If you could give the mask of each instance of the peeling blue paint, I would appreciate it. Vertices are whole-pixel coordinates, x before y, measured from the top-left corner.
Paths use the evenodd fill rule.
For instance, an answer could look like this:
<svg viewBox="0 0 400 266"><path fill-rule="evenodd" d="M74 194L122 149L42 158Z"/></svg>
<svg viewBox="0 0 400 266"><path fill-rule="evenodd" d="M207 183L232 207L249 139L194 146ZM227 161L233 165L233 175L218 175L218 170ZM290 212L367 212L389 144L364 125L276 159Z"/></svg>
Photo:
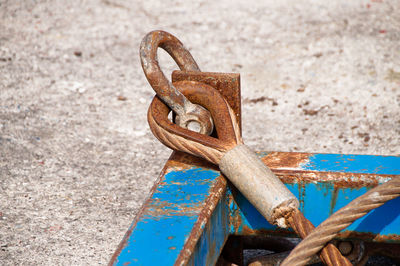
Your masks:
<svg viewBox="0 0 400 266"><path fill-rule="evenodd" d="M219 172L215 171L212 171L200 168L192 168L187 170L175 171L171 171L165 175L165 180L162 182L153 195L154 203L157 204L168 203L168 205L177 206L183 205L188 206L195 204L204 200L215 178L219 176Z"/></svg>
<svg viewBox="0 0 400 266"><path fill-rule="evenodd" d="M178 171L176 170L171 171L165 175L163 180L157 188L143 214L135 226L133 231L127 240L126 244L120 253L114 265L123 265L127 263L138 265L173 265L175 261L182 249L198 217L215 179L220 175L218 171L199 168L192 168Z"/></svg>
<svg viewBox="0 0 400 266"><path fill-rule="evenodd" d="M201 236L197 244L189 262L188 265L215 265L215 263L218 259L223 247L223 246L229 235L229 210L222 198L213 212L211 217L205 226L205 230L203 231Z"/></svg>

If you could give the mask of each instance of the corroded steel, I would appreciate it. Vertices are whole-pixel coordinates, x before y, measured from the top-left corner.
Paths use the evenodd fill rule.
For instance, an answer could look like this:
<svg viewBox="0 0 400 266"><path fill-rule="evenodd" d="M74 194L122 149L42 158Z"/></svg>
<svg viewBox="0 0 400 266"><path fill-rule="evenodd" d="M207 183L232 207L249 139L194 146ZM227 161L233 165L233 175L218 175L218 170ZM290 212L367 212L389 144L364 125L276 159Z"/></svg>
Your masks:
<svg viewBox="0 0 400 266"><path fill-rule="evenodd" d="M193 81L183 81L174 83L184 95L191 101L207 108L211 113L216 126L217 138L212 137L187 130L172 123L168 118L169 108L156 97L150 106L148 114L148 121L153 134L165 145L172 149L185 152L198 156L218 165L221 170L259 211L270 222L284 228L287 228L287 218L299 205L298 200L268 168L243 144L239 127L236 121L236 116L219 92L206 84ZM329 265L333 265L342 261L345 266L351 264L337 250L335 246L327 246L324 250L321 258Z"/></svg>
<svg viewBox="0 0 400 266"><path fill-rule="evenodd" d="M211 134L213 127L213 122L208 111L199 105L193 104L178 90L174 86L164 75L158 63L157 56L157 51L158 47L162 48L169 53L181 69L187 71L200 71L199 67L189 52L177 38L167 32L161 31L154 31L147 34L142 41L140 48L140 56L143 70L150 84L156 92L159 97L177 114L176 120L177 124L183 127L188 128L207 135Z"/></svg>
<svg viewBox="0 0 400 266"><path fill-rule="evenodd" d="M232 120L230 107L218 91L203 83L192 81L180 81L173 84L192 102L203 106L210 111L214 120L218 138L209 136L185 129L171 122L168 118L169 108L159 98L155 97L150 105L148 113L148 119L150 127L154 135L165 145L175 150L181 150L197 156L205 158L213 163L217 164L223 155L223 152L233 148L240 141L236 127L236 123Z"/></svg>
<svg viewBox="0 0 400 266"><path fill-rule="evenodd" d="M291 153L273 152L263 158L264 162L277 172L277 175L286 183L299 183L301 178L301 181L312 182L316 181L315 171L318 171L318 181L327 182L334 185L334 189L338 189L344 187L362 188L366 187L371 188L388 181L395 174L400 172L400 165L397 166L397 157L391 156L375 156L376 160L372 161L369 155L324 154L318 154L312 157L307 153L299 153L295 152ZM383 167L383 165L391 165L392 167Z"/></svg>
<svg viewBox="0 0 400 266"><path fill-rule="evenodd" d="M172 82L185 81L194 81L203 83L208 85L219 91L219 92L229 104L233 110L240 128L241 128L241 107L240 100L241 96L240 81L240 74L236 73L222 73L208 72L186 71L181 71L177 70L172 72Z"/></svg>

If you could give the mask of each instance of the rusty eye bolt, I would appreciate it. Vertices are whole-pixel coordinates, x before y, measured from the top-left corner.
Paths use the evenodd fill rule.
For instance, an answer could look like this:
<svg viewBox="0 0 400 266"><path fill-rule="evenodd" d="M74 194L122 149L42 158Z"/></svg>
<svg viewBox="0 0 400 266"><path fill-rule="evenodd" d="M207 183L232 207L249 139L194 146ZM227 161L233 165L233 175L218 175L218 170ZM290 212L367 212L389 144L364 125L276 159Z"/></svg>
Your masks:
<svg viewBox="0 0 400 266"><path fill-rule="evenodd" d="M195 71L200 72L200 69L190 53L176 37L164 31L152 31L145 36L140 45L140 57L143 70L148 81L157 94L177 115L175 121L181 127L203 134L210 135L213 130L213 122L209 111L199 105L191 103L164 75L158 63L157 56L157 51L158 47L164 49L174 60L182 71Z"/></svg>

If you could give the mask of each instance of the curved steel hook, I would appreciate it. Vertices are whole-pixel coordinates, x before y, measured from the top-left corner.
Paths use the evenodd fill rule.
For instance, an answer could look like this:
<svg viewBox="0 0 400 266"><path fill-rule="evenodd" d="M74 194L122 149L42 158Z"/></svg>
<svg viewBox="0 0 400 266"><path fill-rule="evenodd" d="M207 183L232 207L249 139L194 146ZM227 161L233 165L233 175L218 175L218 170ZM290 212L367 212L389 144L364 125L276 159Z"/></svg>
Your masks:
<svg viewBox="0 0 400 266"><path fill-rule="evenodd" d="M142 67L148 81L161 99L177 114L176 121L179 126L204 134L210 135L213 130L213 122L210 114L206 109L199 105L191 103L180 91L176 89L170 81L164 75L158 63L157 56L157 51L158 47L163 48L175 61L181 70L186 71L201 71L190 53L176 37L164 31L152 31L145 36L140 45L140 55Z"/></svg>

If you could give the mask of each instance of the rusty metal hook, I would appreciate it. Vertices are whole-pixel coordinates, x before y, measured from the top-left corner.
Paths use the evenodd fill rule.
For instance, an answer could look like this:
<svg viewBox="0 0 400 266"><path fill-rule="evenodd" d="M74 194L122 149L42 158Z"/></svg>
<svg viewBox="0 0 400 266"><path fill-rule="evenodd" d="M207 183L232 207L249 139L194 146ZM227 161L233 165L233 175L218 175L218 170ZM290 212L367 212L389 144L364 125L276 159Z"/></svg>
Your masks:
<svg viewBox="0 0 400 266"><path fill-rule="evenodd" d="M157 51L158 47L163 48L175 61L181 70L188 71L201 71L190 53L176 37L164 31L152 31L145 36L140 45L140 55L142 67L148 81L160 98L177 114L176 123L180 126L199 133L209 135L213 130L213 122L210 113L206 109L199 105L191 103L164 75L158 63L157 56Z"/></svg>

